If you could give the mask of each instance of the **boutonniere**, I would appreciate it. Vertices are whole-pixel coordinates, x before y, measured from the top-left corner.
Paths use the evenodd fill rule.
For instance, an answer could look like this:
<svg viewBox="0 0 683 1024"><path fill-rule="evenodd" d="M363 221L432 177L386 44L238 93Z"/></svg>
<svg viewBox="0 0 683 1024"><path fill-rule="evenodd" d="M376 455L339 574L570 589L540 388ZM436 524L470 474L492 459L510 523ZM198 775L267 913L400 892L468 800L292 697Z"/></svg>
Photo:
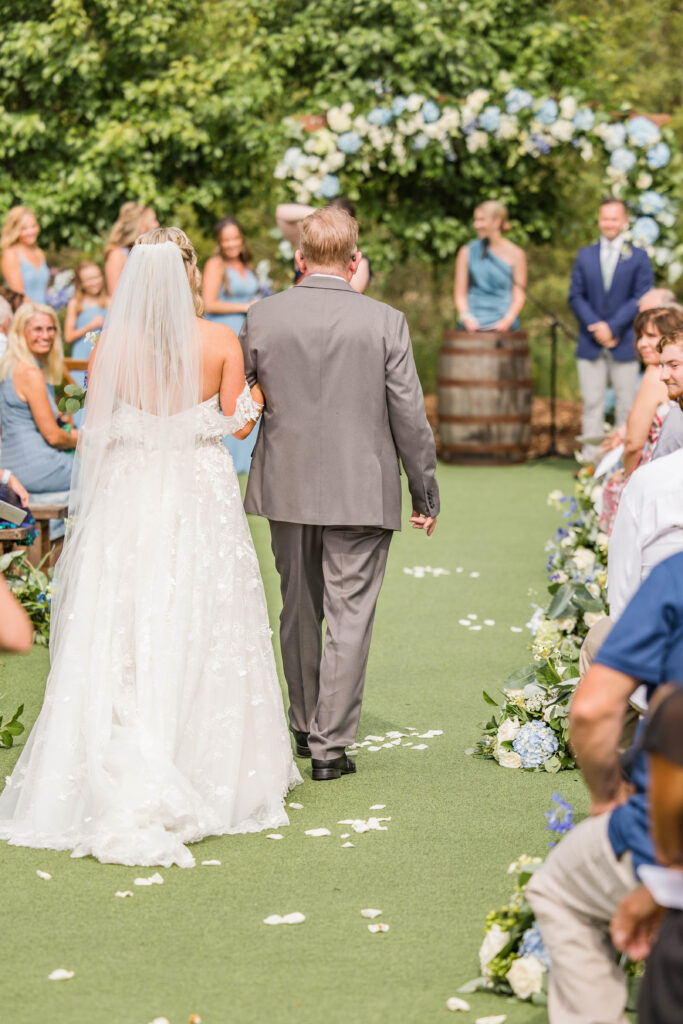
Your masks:
<svg viewBox="0 0 683 1024"><path fill-rule="evenodd" d="M631 246L626 242L622 247L620 255L619 262L627 260L631 258L633 254L633 250Z"/></svg>

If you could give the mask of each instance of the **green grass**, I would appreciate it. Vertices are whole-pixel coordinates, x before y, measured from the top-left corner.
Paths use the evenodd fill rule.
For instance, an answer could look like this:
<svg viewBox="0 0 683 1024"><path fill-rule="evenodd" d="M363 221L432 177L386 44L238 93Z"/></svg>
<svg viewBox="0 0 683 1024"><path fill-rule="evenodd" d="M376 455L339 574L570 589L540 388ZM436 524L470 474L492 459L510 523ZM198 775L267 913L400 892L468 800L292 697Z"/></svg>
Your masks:
<svg viewBox="0 0 683 1024"><path fill-rule="evenodd" d="M305 807L293 811L279 843L258 835L208 839L195 848L196 860L219 859L222 866L161 870L165 885L136 889L133 879L153 872L69 858L69 854L0 846L4 970L0 1021L15 1024L146 1024L158 1016L182 1024L195 1012L205 1024L268 1022L416 1022L450 1020L445 1000L478 971L477 953L486 911L504 901L510 890L506 865L520 853L543 854L548 847L543 813L557 788L583 812L587 801L577 772L554 777L506 770L464 755L486 713L480 690L495 690L509 672L526 662L528 634L509 631L527 621L530 601L544 596L544 542L557 526L557 513L546 507L545 496L553 488L571 489L571 463L548 463L501 469L440 467L443 513L433 538L408 529L394 539L375 624L360 736L411 727L444 731L421 752L402 747L358 754L358 775L323 785L306 780L290 797ZM38 711L47 669L47 652L38 648L26 657L6 657L0 676L1 707L25 701L29 725ZM478 994L468 997L474 1012L458 1017L465 1024L484 1014L506 1013L509 1024L544 1024L545 1010ZM276 624L280 597L265 521L251 523L262 566L272 624ZM375 803L385 804L389 831L353 835L354 848L342 848L340 818L366 818ZM307 915L303 926L268 928L261 923L267 915L297 910ZM381 908L390 933L370 935L360 909ZM428 564L450 569L452 575L415 579L402 568ZM471 612L497 625L469 633L457 621ZM20 746L0 753L1 775L10 773ZM71 981L49 982L46 976L58 966L77 972ZM307 838L305 829L330 827L331 837ZM113 897L120 889L134 889L132 900ZM37 878L37 868L52 873L51 882Z"/></svg>

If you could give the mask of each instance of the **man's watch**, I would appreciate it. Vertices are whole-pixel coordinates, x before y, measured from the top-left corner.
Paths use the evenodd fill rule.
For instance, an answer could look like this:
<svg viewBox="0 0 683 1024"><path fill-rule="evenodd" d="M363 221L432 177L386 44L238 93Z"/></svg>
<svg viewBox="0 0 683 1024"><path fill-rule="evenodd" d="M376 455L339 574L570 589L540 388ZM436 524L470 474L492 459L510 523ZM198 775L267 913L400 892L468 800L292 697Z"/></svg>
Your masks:
<svg viewBox="0 0 683 1024"><path fill-rule="evenodd" d="M0 482L5 486L9 484L9 481L12 474L10 470L4 470L0 478Z"/></svg>

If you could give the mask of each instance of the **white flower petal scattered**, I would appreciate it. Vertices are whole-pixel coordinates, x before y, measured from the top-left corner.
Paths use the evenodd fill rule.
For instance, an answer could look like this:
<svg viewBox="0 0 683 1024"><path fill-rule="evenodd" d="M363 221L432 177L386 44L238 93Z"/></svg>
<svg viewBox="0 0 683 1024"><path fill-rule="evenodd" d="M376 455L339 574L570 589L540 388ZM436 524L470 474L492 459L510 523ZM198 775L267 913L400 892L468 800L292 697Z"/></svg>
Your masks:
<svg viewBox="0 0 683 1024"><path fill-rule="evenodd" d="M303 809L303 805L299 803L294 802L290 802L288 805L290 808L298 810L299 809Z"/></svg>
<svg viewBox="0 0 683 1024"><path fill-rule="evenodd" d="M164 880L162 876L158 873L155 873L147 878L138 878L134 880L134 884L138 886L150 886L152 885L163 884Z"/></svg>
<svg viewBox="0 0 683 1024"><path fill-rule="evenodd" d="M480 574L478 571L474 571L469 573L470 578L479 578Z"/></svg>
<svg viewBox="0 0 683 1024"><path fill-rule="evenodd" d="M386 737L389 739L401 738L401 737L405 736L405 733L395 730L386 732Z"/></svg>
<svg viewBox="0 0 683 1024"><path fill-rule="evenodd" d="M368 735L365 737L366 741L367 741L380 743L384 741L385 736Z"/></svg>
<svg viewBox="0 0 683 1024"><path fill-rule="evenodd" d="M388 932L390 927L388 924L382 923L377 923L368 925L368 930L372 933L381 933Z"/></svg>
<svg viewBox="0 0 683 1024"><path fill-rule="evenodd" d="M293 925L302 923L306 920L305 915L299 912L294 912L281 916L276 914L270 916L263 920L264 924L273 926L285 924L288 925Z"/></svg>
<svg viewBox="0 0 683 1024"><path fill-rule="evenodd" d="M350 834L351 833L344 833L340 835L341 840L342 839L346 839L349 838Z"/></svg>
<svg viewBox="0 0 683 1024"><path fill-rule="evenodd" d="M378 751L382 748L381 747L376 745L371 745L366 748L370 752L374 752Z"/></svg>
<svg viewBox="0 0 683 1024"><path fill-rule="evenodd" d="M133 897L133 891L115 891L115 897L122 898Z"/></svg>
<svg viewBox="0 0 683 1024"><path fill-rule="evenodd" d="M487 626L494 626L495 624L495 620L489 619L485 619L483 623Z"/></svg>
<svg viewBox="0 0 683 1024"><path fill-rule="evenodd" d="M40 878L46 880L51 880L53 876L49 873L40 870L36 870L36 875Z"/></svg>
<svg viewBox="0 0 683 1024"><path fill-rule="evenodd" d="M48 980L56 981L69 980L75 976L75 972L60 968L55 970L48 976Z"/></svg>
<svg viewBox="0 0 683 1024"><path fill-rule="evenodd" d="M504 1024L507 1018L507 1016L503 1014L494 1016L482 1017L476 1019L474 1024Z"/></svg>
<svg viewBox="0 0 683 1024"><path fill-rule="evenodd" d="M222 862L219 860L205 860L201 862L203 867L204 866L220 866Z"/></svg>
<svg viewBox="0 0 683 1024"><path fill-rule="evenodd" d="M169 1020L167 1018L163 1017L159 1017L150 1022L150 1024L170 1024Z"/></svg>
<svg viewBox="0 0 683 1024"><path fill-rule="evenodd" d="M470 1005L464 1000L457 997L450 997L446 1003L447 1009L454 1012L461 1011L466 1012L470 1010Z"/></svg>
<svg viewBox="0 0 683 1024"><path fill-rule="evenodd" d="M281 834L277 833L269 833L271 834L267 834L266 838L274 840L280 840L284 838L285 837Z"/></svg>
<svg viewBox="0 0 683 1024"><path fill-rule="evenodd" d="M371 806L369 809L372 810L378 810L385 809L386 805L382 804L376 804Z"/></svg>
<svg viewBox="0 0 683 1024"><path fill-rule="evenodd" d="M480 625L471 625L469 631L481 631L483 627Z"/></svg>
<svg viewBox="0 0 683 1024"><path fill-rule="evenodd" d="M443 735L443 730L437 729L429 730L424 733L419 735L419 738L431 738Z"/></svg>
<svg viewBox="0 0 683 1024"><path fill-rule="evenodd" d="M412 746L413 751L414 750L421 750L428 749L428 745L426 744L417 744Z"/></svg>
<svg viewBox="0 0 683 1024"><path fill-rule="evenodd" d="M465 570L461 567L457 567L455 571L457 572L455 573L461 573Z"/></svg>
<svg viewBox="0 0 683 1024"><path fill-rule="evenodd" d="M510 626L510 631L514 633L519 633L523 632L523 631L522 627Z"/></svg>
<svg viewBox="0 0 683 1024"><path fill-rule="evenodd" d="M347 848L354 847L354 844L351 842L349 841L342 844L343 849L344 848Z"/></svg>
<svg viewBox="0 0 683 1024"><path fill-rule="evenodd" d="M478 615L473 613L469 613L466 617L470 620L476 620L478 617Z"/></svg>
<svg viewBox="0 0 683 1024"><path fill-rule="evenodd" d="M318 828L316 829L311 829L306 831L305 834L312 837L322 837L331 835L330 829L324 828Z"/></svg>
<svg viewBox="0 0 683 1024"><path fill-rule="evenodd" d="M378 909L366 908L368 909L362 909L360 912L363 917L373 919L378 916L382 915L382 911Z"/></svg>

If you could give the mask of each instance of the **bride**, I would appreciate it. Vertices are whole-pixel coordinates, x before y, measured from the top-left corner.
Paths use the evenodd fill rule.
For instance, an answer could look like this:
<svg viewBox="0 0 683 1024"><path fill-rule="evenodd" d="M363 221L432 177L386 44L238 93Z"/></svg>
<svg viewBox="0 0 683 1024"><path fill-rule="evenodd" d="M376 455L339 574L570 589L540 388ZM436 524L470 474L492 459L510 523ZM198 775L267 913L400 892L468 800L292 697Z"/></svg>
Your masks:
<svg viewBox="0 0 683 1024"><path fill-rule="evenodd" d="M67 540L56 571L52 609L51 666L42 711L0 800L0 837L17 846L71 850L74 857L93 855L102 862L191 867L195 860L185 845L209 835L251 832L288 824L283 797L301 778L293 762L272 649L263 587L231 459L221 440L227 432L246 437L261 413L245 383L241 350L231 330L199 319L198 276L193 246L179 228L165 228L142 234L129 256L92 361L84 430L76 453Z"/></svg>

